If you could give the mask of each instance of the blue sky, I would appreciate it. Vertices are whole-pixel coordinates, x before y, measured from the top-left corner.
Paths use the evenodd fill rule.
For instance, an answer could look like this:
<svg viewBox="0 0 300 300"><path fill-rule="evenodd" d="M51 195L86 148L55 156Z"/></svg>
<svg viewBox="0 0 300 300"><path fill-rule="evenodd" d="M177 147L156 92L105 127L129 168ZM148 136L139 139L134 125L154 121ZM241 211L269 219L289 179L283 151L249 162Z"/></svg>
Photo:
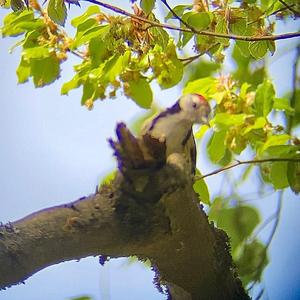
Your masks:
<svg viewBox="0 0 300 300"><path fill-rule="evenodd" d="M0 218L2 222L13 221L39 209L71 201L93 192L99 179L116 166L107 142L108 137L114 136L115 124L119 121L129 122L142 111L131 101L121 96L116 99L97 103L94 110L88 111L80 105L80 91L71 92L69 96L60 96L60 85L72 77L72 65L76 58L64 64L61 80L43 89L34 89L32 83L18 85L15 73L20 54L18 49L12 54L8 54L8 48L16 41L11 39L0 39L0 71L1 85L0 136L1 143L0 154L1 173L0 178L1 202ZM25 284L0 292L0 299L10 300L67 299L74 296L84 294L91 295L96 300L112 300L165 299L155 289L152 283L153 273L139 264L128 265L126 259L112 260L103 268L98 263L96 258L87 258L77 262L68 262L50 267L34 275ZM267 289L268 299L300 299L300 239L297 234L300 224L300 199L289 191L285 195L281 221L270 251L271 262L265 272L264 283ZM295 40L278 42L278 56L273 58L270 73L278 89L278 96L282 95L290 87L291 65L294 54L285 51ZM165 106L175 101L180 94L180 86L166 91L160 91L155 86L154 93L157 101ZM271 215L275 207L274 196L256 202L265 216ZM283 25L280 30L297 30L299 26ZM207 181L212 190L218 179L212 178ZM71 8L75 15L80 12L80 8ZM204 171L210 171L211 166L206 163ZM6 10L0 10L0 20L5 14ZM112 1L117 5L122 1ZM123 7L128 8L128 0Z"/></svg>

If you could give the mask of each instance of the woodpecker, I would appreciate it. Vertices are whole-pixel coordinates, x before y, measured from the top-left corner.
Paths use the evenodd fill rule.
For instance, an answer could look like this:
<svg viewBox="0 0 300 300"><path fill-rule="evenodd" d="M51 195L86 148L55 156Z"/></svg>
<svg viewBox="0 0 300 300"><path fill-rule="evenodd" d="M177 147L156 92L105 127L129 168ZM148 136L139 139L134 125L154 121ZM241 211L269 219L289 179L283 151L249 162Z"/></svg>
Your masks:
<svg viewBox="0 0 300 300"><path fill-rule="evenodd" d="M188 160L191 165L192 171L194 174L196 159L196 148L194 138L192 132L192 128L193 124L208 124L211 111L211 109L206 99L202 95L196 94L187 94L180 97L178 101L173 105L160 113L151 120L146 122L141 131L142 136L149 135L153 138L166 145L166 157L167 159L173 154L177 153L185 155L185 159Z"/></svg>

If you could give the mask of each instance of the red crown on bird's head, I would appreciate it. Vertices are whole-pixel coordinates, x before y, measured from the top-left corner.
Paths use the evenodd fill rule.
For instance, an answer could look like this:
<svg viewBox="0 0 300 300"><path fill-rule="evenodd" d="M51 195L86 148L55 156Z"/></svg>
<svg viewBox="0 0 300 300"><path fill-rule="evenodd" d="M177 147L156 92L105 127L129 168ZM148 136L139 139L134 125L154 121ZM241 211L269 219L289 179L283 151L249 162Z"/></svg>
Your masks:
<svg viewBox="0 0 300 300"><path fill-rule="evenodd" d="M197 100L198 99L200 103L208 103L207 99L202 95L201 94L193 93L194 96L197 96Z"/></svg>

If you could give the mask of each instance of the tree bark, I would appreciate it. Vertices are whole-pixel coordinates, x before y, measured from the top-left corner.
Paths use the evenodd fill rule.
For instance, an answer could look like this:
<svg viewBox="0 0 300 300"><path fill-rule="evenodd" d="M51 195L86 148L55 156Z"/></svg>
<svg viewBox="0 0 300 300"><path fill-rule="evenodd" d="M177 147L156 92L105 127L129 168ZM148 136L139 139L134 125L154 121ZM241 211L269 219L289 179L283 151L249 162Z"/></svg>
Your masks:
<svg viewBox="0 0 300 300"><path fill-rule="evenodd" d="M16 222L0 225L0 289L22 282L43 268L64 261L83 258L83 257L101 255L102 261L106 257L123 257L135 255L142 260L149 258L156 273L156 286L166 285L170 299L249 299L242 286L232 262L228 238L225 232L216 228L208 220L192 187L192 178L175 165L164 164L153 155L149 160L149 144L146 152L140 141L136 140L125 127L118 127L118 142L110 142L115 150L119 164L119 172L111 183L103 186L94 194L64 205L48 208L32 214ZM150 146L154 154L164 150L155 140Z"/></svg>

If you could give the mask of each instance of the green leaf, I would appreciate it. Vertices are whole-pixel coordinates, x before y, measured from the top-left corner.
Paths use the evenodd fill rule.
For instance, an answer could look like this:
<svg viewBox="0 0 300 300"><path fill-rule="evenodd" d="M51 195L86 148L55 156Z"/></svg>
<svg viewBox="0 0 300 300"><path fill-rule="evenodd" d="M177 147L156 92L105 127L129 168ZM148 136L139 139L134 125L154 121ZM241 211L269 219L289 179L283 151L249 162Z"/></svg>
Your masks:
<svg viewBox="0 0 300 300"><path fill-rule="evenodd" d="M148 14L154 9L155 3L156 0L141 0L140 2L140 6L146 14Z"/></svg>
<svg viewBox="0 0 300 300"><path fill-rule="evenodd" d="M82 79L80 78L78 74L76 74L71 80L63 84L63 85L61 89L61 93L62 95L66 95L68 94L70 90L78 88L82 83Z"/></svg>
<svg viewBox="0 0 300 300"><path fill-rule="evenodd" d="M251 55L256 59L260 59L265 56L269 48L268 42L266 41L254 41L249 43L249 50Z"/></svg>
<svg viewBox="0 0 300 300"><path fill-rule="evenodd" d="M266 151L269 147L274 146L287 144L285 143L290 139L290 135L286 134L282 134L280 135L275 135L269 136L267 140L262 147L261 152L262 152Z"/></svg>
<svg viewBox="0 0 300 300"><path fill-rule="evenodd" d="M273 157L280 157L278 156L285 157L291 157L300 150L299 147L298 145L298 147L294 145L276 145L268 147L264 154L265 155L264 158Z"/></svg>
<svg viewBox="0 0 300 300"><path fill-rule="evenodd" d="M247 126L241 133L243 135L247 134L248 133L253 130L260 129L262 129L267 123L267 121L265 117L259 117L254 121L256 122L252 125Z"/></svg>
<svg viewBox="0 0 300 300"><path fill-rule="evenodd" d="M240 35L244 35L246 33L247 27L247 23L246 19L235 19L233 18L230 22L229 26L230 30L233 34ZM248 47L248 44L249 43L245 42L247 45Z"/></svg>
<svg viewBox="0 0 300 300"><path fill-rule="evenodd" d="M290 187L294 193L295 192L297 195L300 191L300 161L296 162L289 161L288 164L287 176ZM297 158L299 158L300 159L299 155Z"/></svg>
<svg viewBox="0 0 300 300"><path fill-rule="evenodd" d="M93 98L96 98L94 97L93 96L95 92L95 87L93 83L88 79L84 82L83 87L83 93L81 99L81 105L83 105L87 102L86 101L91 99L94 100Z"/></svg>
<svg viewBox="0 0 300 300"><path fill-rule="evenodd" d="M30 61L31 71L31 76L33 76L33 79L35 87L42 87L53 82L54 81L59 77L60 69L60 61L54 56L50 56L42 59L33 59Z"/></svg>
<svg viewBox="0 0 300 300"><path fill-rule="evenodd" d="M289 101L287 98L275 98L273 108L276 110L282 110L288 115L293 115L295 111L295 109L290 106Z"/></svg>
<svg viewBox="0 0 300 300"><path fill-rule="evenodd" d="M72 49L78 48L80 46L90 41L91 39L96 38L104 38L105 36L109 31L109 26L107 25L96 25L96 21L92 19L88 19L88 20L81 24L77 27L77 32L74 41L72 45Z"/></svg>
<svg viewBox="0 0 300 300"><path fill-rule="evenodd" d="M272 109L274 101L275 93L275 91L273 85L270 81L265 79L263 83L258 86L255 97L254 105L258 116L262 116L266 117Z"/></svg>
<svg viewBox="0 0 300 300"><path fill-rule="evenodd" d="M145 78L140 78L137 80L128 82L129 86L127 94L130 97L140 106L143 108L150 108L152 103L153 97L152 91L150 86L148 82Z"/></svg>
<svg viewBox="0 0 300 300"><path fill-rule="evenodd" d="M164 52L162 50L160 46L155 47L154 51L157 58L151 61L151 64L154 70L158 70L157 75L157 81L162 89L166 89L172 87L180 82L183 76L183 66L182 62L178 59L175 46L173 40L169 40L168 46Z"/></svg>
<svg viewBox="0 0 300 300"><path fill-rule="evenodd" d="M216 163L220 161L223 157L225 154L225 149L226 149L224 141L225 141L226 131L224 130L218 132L214 132L209 141L207 150L208 152L209 158L210 158L212 162Z"/></svg>
<svg viewBox="0 0 300 300"><path fill-rule="evenodd" d="M187 23L195 29L198 30L203 30L207 28L210 24L212 20L212 16L211 13L205 12L201 12L197 13L194 13L189 16L187 20Z"/></svg>
<svg viewBox="0 0 300 300"><path fill-rule="evenodd" d="M49 17L55 22L60 25L64 26L66 20L67 14L67 9L64 0L49 0L49 1L47 9Z"/></svg>
<svg viewBox="0 0 300 300"><path fill-rule="evenodd" d="M264 245L257 240L255 240L250 243L246 244L242 252L241 250L241 255L236 261L238 272L241 277L244 286L253 281L259 281L261 277L263 271L265 267L268 263L268 258L266 255L266 249Z"/></svg>
<svg viewBox="0 0 300 300"><path fill-rule="evenodd" d="M27 81L30 75L30 63L22 58L21 57L21 61L16 71L18 79L18 83L23 83Z"/></svg>
<svg viewBox="0 0 300 300"><path fill-rule="evenodd" d="M207 125L205 124L201 126L199 130L194 134L196 135L194 135L196 139L201 139L205 133L210 127Z"/></svg>
<svg viewBox="0 0 300 300"><path fill-rule="evenodd" d="M235 114L221 113L217 113L215 117L212 121L212 123L216 124L218 127L223 129L224 128L232 126L237 126L245 123L247 116L246 114Z"/></svg>
<svg viewBox="0 0 300 300"><path fill-rule="evenodd" d="M192 9L192 5L178 5L174 7L173 10L176 14L177 16L181 17L183 14L185 10L189 10ZM172 18L176 19L176 18L173 14L173 13L169 11L166 17L165 16L165 21L169 20L170 19L174 19Z"/></svg>
<svg viewBox="0 0 300 300"><path fill-rule="evenodd" d="M210 205L210 197L208 188L204 179L199 179L193 184L193 188L196 193L198 194L200 202L202 202L208 205ZM201 177L201 175L200 171L198 175L200 175Z"/></svg>
<svg viewBox="0 0 300 300"><path fill-rule="evenodd" d="M75 18L71 21L71 23L73 27L77 27L87 19L91 16L95 14L99 14L100 13L100 9L99 6L95 5L93 5L88 7L85 13Z"/></svg>
<svg viewBox="0 0 300 300"><path fill-rule="evenodd" d="M104 81L113 82L127 66L129 62L130 52L128 51L123 55L116 54L106 61L103 70L104 77L103 78Z"/></svg>
<svg viewBox="0 0 300 300"><path fill-rule="evenodd" d="M49 57L50 53L49 52L49 48L41 46L39 46L37 47L27 48L23 50L22 55L26 60L29 59L40 58L44 58Z"/></svg>
<svg viewBox="0 0 300 300"><path fill-rule="evenodd" d="M151 27L149 30L149 31L155 40L155 44L156 43L161 46L163 51L165 51L168 45L169 41L169 35L163 28L157 27Z"/></svg>
<svg viewBox="0 0 300 300"><path fill-rule="evenodd" d="M194 13L187 19L187 23L194 28L198 30L202 30L207 28L210 24L212 19L212 17L211 13L205 12L200 12L198 13Z"/></svg>
<svg viewBox="0 0 300 300"><path fill-rule="evenodd" d="M25 22L34 22L34 15L32 10L27 10L26 8L26 10L15 12L13 12L5 16L3 20L3 25L1 28L1 32L3 37L8 36L16 36L21 34L27 31L19 25Z"/></svg>
<svg viewBox="0 0 300 300"><path fill-rule="evenodd" d="M274 162L271 166L270 180L273 185L275 188L276 189L281 189L285 188L289 186L289 184L287 176L287 171L288 163L286 162Z"/></svg>
<svg viewBox="0 0 300 300"><path fill-rule="evenodd" d="M192 81L188 82L183 90L183 94L196 93L200 94L208 98L217 92L216 85L217 87L217 79L212 77L204 77L206 78L202 78Z"/></svg>
<svg viewBox="0 0 300 300"><path fill-rule="evenodd" d="M234 252L237 247L241 245L241 243L247 239L251 234L260 221L260 217L258 212L256 208L248 206L239 206L234 207L230 208L225 208L221 209L214 219L219 227L224 230L229 234L231 241L231 245Z"/></svg>
<svg viewBox="0 0 300 300"><path fill-rule="evenodd" d="M227 34L228 32L228 24L226 19L222 17L220 19L219 17L216 25L215 30L218 33L222 33ZM229 39L227 38L217 38L217 42L218 41L226 46L229 46Z"/></svg>
<svg viewBox="0 0 300 300"><path fill-rule="evenodd" d="M240 93L239 96L243 99L245 99L247 94L248 89L251 87L251 84L250 84L246 82L244 82L241 87L240 89Z"/></svg>

